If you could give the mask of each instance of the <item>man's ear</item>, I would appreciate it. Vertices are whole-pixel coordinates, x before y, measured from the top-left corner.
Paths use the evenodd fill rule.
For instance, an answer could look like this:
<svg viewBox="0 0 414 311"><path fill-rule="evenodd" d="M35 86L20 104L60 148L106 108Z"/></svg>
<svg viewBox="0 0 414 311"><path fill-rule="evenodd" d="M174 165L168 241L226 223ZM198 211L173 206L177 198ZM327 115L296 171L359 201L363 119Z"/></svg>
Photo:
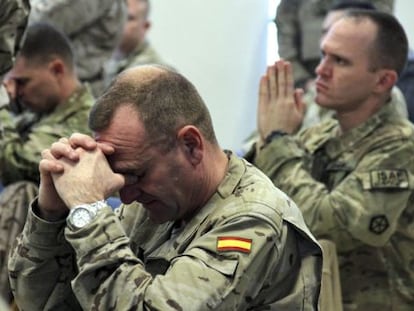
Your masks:
<svg viewBox="0 0 414 311"><path fill-rule="evenodd" d="M62 61L63 60L57 59L51 60L48 66L53 75L58 76L62 76L65 70L65 66Z"/></svg>
<svg viewBox="0 0 414 311"><path fill-rule="evenodd" d="M382 69L384 70L379 70L378 74L377 87L376 87L378 91L382 92L388 90L389 90L396 84L398 77L396 71L388 69Z"/></svg>
<svg viewBox="0 0 414 311"><path fill-rule="evenodd" d="M177 139L179 146L183 150L185 155L192 165L198 165L201 161L203 157L204 145L201 133L200 133L199 129L192 125L188 125L183 127L178 131L177 135Z"/></svg>

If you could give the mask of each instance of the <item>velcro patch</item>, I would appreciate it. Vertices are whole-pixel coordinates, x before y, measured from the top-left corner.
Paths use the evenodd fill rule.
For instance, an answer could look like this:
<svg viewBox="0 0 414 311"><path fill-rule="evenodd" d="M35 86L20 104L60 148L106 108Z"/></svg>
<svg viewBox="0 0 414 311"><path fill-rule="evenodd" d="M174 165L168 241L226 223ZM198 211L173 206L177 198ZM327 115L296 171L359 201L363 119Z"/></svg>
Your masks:
<svg viewBox="0 0 414 311"><path fill-rule="evenodd" d="M377 215L373 217L372 217L370 222L369 229L372 232L379 235L386 231L389 227L389 223L387 217L384 215Z"/></svg>
<svg viewBox="0 0 414 311"><path fill-rule="evenodd" d="M409 186L409 181L408 172L405 170L375 170L370 172L370 185L372 189L393 188L407 189Z"/></svg>
<svg viewBox="0 0 414 311"><path fill-rule="evenodd" d="M250 253L252 245L252 241L253 240L239 237L222 236L224 237L218 237L217 240L217 251L221 252L228 251L235 251L247 253Z"/></svg>

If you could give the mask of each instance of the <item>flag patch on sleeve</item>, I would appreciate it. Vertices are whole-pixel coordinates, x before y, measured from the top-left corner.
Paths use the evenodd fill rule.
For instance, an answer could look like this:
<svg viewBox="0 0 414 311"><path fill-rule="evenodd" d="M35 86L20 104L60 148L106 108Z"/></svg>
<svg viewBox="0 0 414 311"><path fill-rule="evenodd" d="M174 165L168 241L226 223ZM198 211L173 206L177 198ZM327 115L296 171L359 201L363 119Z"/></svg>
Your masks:
<svg viewBox="0 0 414 311"><path fill-rule="evenodd" d="M252 241L253 240L239 237L222 236L224 237L218 237L217 240L217 251L221 252L230 251L235 251L247 253L250 253L252 245Z"/></svg>

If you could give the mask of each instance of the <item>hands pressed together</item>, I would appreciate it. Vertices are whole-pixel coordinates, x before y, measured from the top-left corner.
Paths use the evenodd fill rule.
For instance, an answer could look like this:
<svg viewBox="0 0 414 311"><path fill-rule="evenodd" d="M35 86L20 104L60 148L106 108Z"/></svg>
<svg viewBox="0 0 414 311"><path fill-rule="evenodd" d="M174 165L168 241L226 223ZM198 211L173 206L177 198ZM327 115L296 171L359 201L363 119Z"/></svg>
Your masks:
<svg viewBox="0 0 414 311"><path fill-rule="evenodd" d="M294 89L294 83L291 65L288 61L280 60L268 67L266 72L262 77L260 81L259 94L259 99L257 117L258 130L260 135L260 140L259 145L263 144L264 140L272 131L279 130L291 134L297 131L303 120L306 107L302 99L303 89Z"/></svg>
<svg viewBox="0 0 414 311"><path fill-rule="evenodd" d="M90 203L105 199L113 193L125 185L125 176L112 172L106 157L114 152L114 148L106 144L98 143L91 137L83 134L75 133L69 138L62 138L58 141L52 144L50 148L43 151L41 160L39 166L41 181L39 191L39 208L40 216L51 221L63 218L71 208L79 204L86 203Z"/></svg>

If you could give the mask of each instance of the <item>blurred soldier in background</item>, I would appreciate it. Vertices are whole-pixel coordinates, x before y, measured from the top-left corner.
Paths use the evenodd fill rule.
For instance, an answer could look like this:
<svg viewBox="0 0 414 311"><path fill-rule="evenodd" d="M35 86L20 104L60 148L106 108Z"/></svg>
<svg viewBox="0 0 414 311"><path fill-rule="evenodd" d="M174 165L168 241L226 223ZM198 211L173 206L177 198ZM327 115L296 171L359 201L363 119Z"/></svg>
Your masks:
<svg viewBox="0 0 414 311"><path fill-rule="evenodd" d="M0 3L0 81L3 81L3 77L10 69L13 65L13 60L15 55L19 48L20 41L22 37L27 24L30 7L28 0L2 0ZM6 300L9 300L7 267L4 262L6 255L5 251L1 246L0 251L0 311L8 311ZM2 83L0 85L0 106L8 105L9 99L6 89ZM2 211L0 208L0 221L3 222L4 216ZM6 291L4 291L5 287L6 285Z"/></svg>
<svg viewBox="0 0 414 311"><path fill-rule="evenodd" d="M295 87L301 87L306 89L306 85L308 81L314 79L315 75L314 71L320 60L320 55L319 40L322 30L322 22L330 7L341 0L281 0L277 9L275 21L277 27L279 54L280 58L290 61L293 67L293 72L295 80ZM394 4L394 0L368 0L367 2L371 2L378 9L389 13L393 12Z"/></svg>
<svg viewBox="0 0 414 311"><path fill-rule="evenodd" d="M29 20L29 24L36 22L49 22L65 33L71 41L76 58L76 64L80 80L89 83L95 96L99 96L103 89L103 67L105 62L110 58L113 51L119 41L126 18L126 5L125 0L31 0L31 11Z"/></svg>
<svg viewBox="0 0 414 311"><path fill-rule="evenodd" d="M128 18L122 33L121 39L114 52L111 58L105 65L105 74L104 76L105 86L108 86L112 79L124 69L139 65L150 64L164 64L164 62L156 51L152 46L147 37L147 33L151 26L151 22L149 20L150 4L149 0L127 0L128 8Z"/></svg>
<svg viewBox="0 0 414 311"><path fill-rule="evenodd" d="M22 105L23 111L16 115L5 106L0 111L1 136L0 141L0 175L4 188L0 195L0 292L7 301L12 299L8 284L7 273L7 254L16 236L22 229L27 213L27 205L37 193L37 186L39 182L38 164L40 160L42 150L52 142L75 131L88 131L87 123L89 111L95 101L87 85L82 85L76 74L73 53L69 41L65 35L50 25L41 23L30 26L27 30L21 49L18 54L14 65L7 75L6 84L12 102L18 102L14 106ZM30 117L26 118L29 113Z"/></svg>

